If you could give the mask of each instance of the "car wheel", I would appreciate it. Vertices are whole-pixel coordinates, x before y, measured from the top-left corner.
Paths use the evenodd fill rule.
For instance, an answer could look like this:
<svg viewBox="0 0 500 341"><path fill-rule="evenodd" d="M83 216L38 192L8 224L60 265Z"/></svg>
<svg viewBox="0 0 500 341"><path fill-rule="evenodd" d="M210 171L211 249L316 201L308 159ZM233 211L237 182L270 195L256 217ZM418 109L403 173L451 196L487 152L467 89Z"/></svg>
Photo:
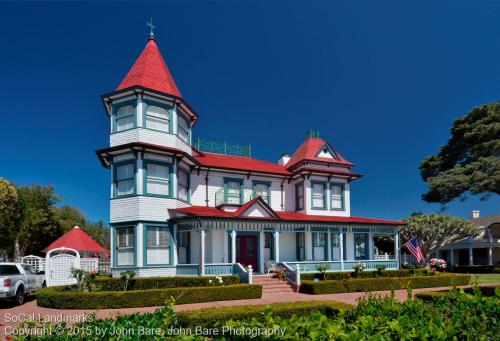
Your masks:
<svg viewBox="0 0 500 341"><path fill-rule="evenodd" d="M16 293L15 300L16 305L22 305L24 302L25 296L24 289L23 287L19 287Z"/></svg>

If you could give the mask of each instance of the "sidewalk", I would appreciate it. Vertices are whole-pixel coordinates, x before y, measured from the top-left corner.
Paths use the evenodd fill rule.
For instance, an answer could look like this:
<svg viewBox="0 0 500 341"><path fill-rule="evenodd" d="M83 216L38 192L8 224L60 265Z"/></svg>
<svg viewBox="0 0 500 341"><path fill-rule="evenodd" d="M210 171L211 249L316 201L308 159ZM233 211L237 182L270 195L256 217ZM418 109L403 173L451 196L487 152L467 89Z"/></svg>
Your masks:
<svg viewBox="0 0 500 341"><path fill-rule="evenodd" d="M12 306L0 305L0 340L5 340L5 326L15 327L19 323L15 321L6 322L6 317L23 316L22 313L29 317L40 317L43 319L54 319L60 316L74 316L76 319L89 314L95 314L98 319L111 318L118 315L149 312L154 312L158 307L129 308L115 309L87 310L65 310L40 307L36 305L36 300L32 299L21 306ZM222 301L188 304L178 305L174 307L174 311L182 311L195 310L203 308L236 306L266 304L305 301L336 301L351 304L355 304L357 299L367 294L366 292L347 293L318 295L312 295L296 293L281 293L265 294L259 299L236 300L230 301ZM450 287L440 287L436 288L431 288L413 289L413 294L426 291L436 291L450 289ZM407 299L407 290L396 290L395 295L398 300L402 302ZM391 291L376 291L372 294L385 295L390 295Z"/></svg>

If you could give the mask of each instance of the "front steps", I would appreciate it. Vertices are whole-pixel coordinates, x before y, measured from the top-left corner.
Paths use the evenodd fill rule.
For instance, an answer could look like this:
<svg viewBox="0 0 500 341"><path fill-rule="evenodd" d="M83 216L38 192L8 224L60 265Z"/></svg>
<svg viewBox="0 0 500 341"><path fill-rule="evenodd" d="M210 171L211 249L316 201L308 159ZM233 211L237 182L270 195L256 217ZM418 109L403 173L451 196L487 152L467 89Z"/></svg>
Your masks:
<svg viewBox="0 0 500 341"><path fill-rule="evenodd" d="M253 283L256 284L262 285L262 293L265 294L288 293L293 293L294 291L292 286L285 281L278 278L273 278L272 275L253 275Z"/></svg>

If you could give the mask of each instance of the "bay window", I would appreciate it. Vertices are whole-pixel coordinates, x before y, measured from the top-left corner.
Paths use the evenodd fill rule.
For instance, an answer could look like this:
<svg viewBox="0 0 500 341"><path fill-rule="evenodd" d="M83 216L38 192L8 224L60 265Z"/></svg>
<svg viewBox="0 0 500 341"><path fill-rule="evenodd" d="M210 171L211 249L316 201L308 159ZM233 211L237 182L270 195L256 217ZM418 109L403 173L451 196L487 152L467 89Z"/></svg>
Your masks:
<svg viewBox="0 0 500 341"><path fill-rule="evenodd" d="M119 107L115 110L114 121L115 119L114 126L114 132L118 132L134 128L135 124L136 117L135 119L136 107L133 105L124 105Z"/></svg>
<svg viewBox="0 0 500 341"><path fill-rule="evenodd" d="M178 136L185 142L189 144L189 120L186 118L181 114L179 114L178 117Z"/></svg>
<svg viewBox="0 0 500 341"><path fill-rule="evenodd" d="M117 250L116 259L116 266L131 266L135 265L135 252L134 248L135 244L134 239L135 239L134 230L134 226L129 226L123 227L116 228L116 252Z"/></svg>
<svg viewBox="0 0 500 341"><path fill-rule="evenodd" d="M114 196L116 197L135 194L135 164L132 160L132 162L122 163L115 165L114 180Z"/></svg>
<svg viewBox="0 0 500 341"><path fill-rule="evenodd" d="M170 233L167 226L146 226L147 239L146 250L146 265L170 264Z"/></svg>
<svg viewBox="0 0 500 341"><path fill-rule="evenodd" d="M342 184L332 183L331 186L331 209L334 210L344 210L344 185Z"/></svg>
<svg viewBox="0 0 500 341"><path fill-rule="evenodd" d="M145 166L146 173L145 177L146 179L145 184L146 182L146 194L158 195L165 196L170 196L170 166L171 165L157 162L146 161L146 168Z"/></svg>
<svg viewBox="0 0 500 341"><path fill-rule="evenodd" d="M170 112L164 108L158 106L152 105L147 105L145 115L145 127L151 129L169 133L170 131Z"/></svg>
<svg viewBox="0 0 500 341"><path fill-rule="evenodd" d="M315 209L325 209L326 207L326 199L325 201L326 188L325 183L317 182L311 182L312 188L312 208Z"/></svg>
<svg viewBox="0 0 500 341"><path fill-rule="evenodd" d="M189 173L185 171L182 169L178 168L178 173L177 171L178 179L178 191L177 196L178 198L187 202L189 199Z"/></svg>

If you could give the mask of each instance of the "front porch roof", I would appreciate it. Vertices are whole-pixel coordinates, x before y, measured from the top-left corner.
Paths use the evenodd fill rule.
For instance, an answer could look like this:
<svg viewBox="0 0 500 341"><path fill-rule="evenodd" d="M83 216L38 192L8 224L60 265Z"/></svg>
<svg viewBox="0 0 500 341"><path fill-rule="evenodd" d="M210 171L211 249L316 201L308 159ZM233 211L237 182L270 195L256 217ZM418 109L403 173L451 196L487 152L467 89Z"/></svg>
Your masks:
<svg viewBox="0 0 500 341"><path fill-rule="evenodd" d="M373 225L398 226L405 224L402 221L377 219L351 216L349 217L310 215L298 212L284 211L275 211L264 201L259 196L242 205L234 212L225 211L217 207L197 206L193 206L175 209L174 212L180 216L173 218L174 221L181 220L193 220L204 218L204 220L239 221L248 223L252 222L259 223L295 223L302 226L310 225L332 227L337 227L341 225ZM253 205L260 205L264 207L270 212L269 216L263 217L248 216L244 213Z"/></svg>

